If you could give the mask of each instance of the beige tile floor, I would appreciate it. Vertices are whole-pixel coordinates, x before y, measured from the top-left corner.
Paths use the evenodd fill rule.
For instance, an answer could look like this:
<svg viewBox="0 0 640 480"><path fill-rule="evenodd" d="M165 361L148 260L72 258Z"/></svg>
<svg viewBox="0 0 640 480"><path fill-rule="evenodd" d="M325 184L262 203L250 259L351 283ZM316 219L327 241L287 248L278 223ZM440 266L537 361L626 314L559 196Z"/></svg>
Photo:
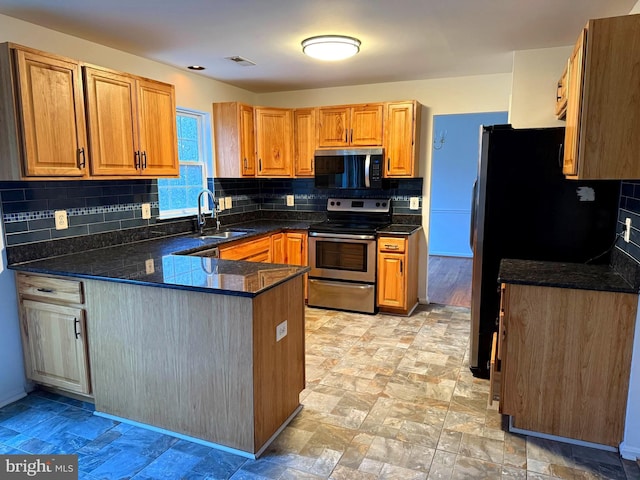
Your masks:
<svg viewBox="0 0 640 480"><path fill-rule="evenodd" d="M488 381L474 378L468 368L469 310L464 307L423 306L410 317L356 314L308 308L306 319L306 387L301 396L304 409L276 440L262 458L252 465L245 465L233 478L243 478L243 471L253 478L310 479L321 478L344 479L545 479L552 478L575 479L640 479L640 469L637 463L622 460L614 453L507 433L496 405L488 407Z"/></svg>

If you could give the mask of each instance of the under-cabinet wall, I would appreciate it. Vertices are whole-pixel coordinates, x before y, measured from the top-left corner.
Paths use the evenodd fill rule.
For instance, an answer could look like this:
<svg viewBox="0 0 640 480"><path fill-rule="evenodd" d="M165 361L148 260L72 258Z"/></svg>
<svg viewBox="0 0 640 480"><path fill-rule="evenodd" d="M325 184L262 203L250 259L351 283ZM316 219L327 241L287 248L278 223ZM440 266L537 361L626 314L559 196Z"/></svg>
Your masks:
<svg viewBox="0 0 640 480"><path fill-rule="evenodd" d="M161 224L157 222L158 212L158 200L157 181L153 180L111 180L107 181L70 181L0 182L0 195L7 246L13 246L61 238L78 237L109 232L119 232L142 227L153 227L160 230ZM237 214L267 211L286 215L325 212L327 197L344 195L344 191L314 189L313 179L215 179L208 178L209 187L215 191L216 197L232 197L233 207L220 213L223 225L225 217ZM422 216L422 209L409 210L410 197L421 196L423 179L398 179L390 182L387 189L374 189L350 191L349 195L360 197L372 196L392 198L393 214ZM65 230L55 230L53 214L58 209L68 210L69 228ZM151 203L151 219L142 219L141 203ZM286 195L294 195L294 207L286 206Z"/></svg>

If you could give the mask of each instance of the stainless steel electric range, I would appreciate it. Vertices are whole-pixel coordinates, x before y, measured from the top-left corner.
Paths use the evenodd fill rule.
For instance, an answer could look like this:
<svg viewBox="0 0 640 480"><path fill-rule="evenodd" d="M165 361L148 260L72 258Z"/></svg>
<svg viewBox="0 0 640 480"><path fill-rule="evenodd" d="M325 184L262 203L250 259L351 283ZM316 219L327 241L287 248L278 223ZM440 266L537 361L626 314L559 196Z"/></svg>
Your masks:
<svg viewBox="0 0 640 480"><path fill-rule="evenodd" d="M339 309L367 313L376 313L376 272L377 256L376 239L378 230L391 224L391 199L377 199L329 198L327 202L327 221L312 225L309 230L309 260L310 264L308 302L309 306Z"/></svg>

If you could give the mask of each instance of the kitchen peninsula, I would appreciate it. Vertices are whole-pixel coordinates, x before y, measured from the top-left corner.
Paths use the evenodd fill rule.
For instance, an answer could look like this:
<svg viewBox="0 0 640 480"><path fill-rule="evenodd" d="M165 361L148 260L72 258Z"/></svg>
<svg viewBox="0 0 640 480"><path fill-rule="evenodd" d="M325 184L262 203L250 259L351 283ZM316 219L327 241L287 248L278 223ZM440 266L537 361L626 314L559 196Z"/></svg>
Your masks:
<svg viewBox="0 0 640 480"><path fill-rule="evenodd" d="M23 321L23 333L31 344L49 333L38 321L37 305L44 305L41 315L58 316L61 329L68 328L70 338L83 338L86 357L87 392L93 393L97 414L136 422L208 442L249 457L257 457L300 408L299 395L304 387L304 307L303 275L309 268L289 265L230 261L191 255L216 244L187 234L11 265L17 272L21 308L32 307L34 323ZM41 353L31 353L31 368L38 370ZM65 286L56 291L56 280ZM71 321L62 323L67 311ZM70 297L74 307L64 306Z"/></svg>

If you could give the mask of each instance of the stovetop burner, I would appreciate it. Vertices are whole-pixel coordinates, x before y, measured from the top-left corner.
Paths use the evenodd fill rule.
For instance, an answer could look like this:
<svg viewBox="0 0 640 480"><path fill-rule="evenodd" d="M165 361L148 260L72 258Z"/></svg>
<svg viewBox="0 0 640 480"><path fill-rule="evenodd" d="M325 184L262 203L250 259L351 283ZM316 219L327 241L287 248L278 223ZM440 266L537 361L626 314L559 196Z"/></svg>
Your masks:
<svg viewBox="0 0 640 480"><path fill-rule="evenodd" d="M391 224L391 214L390 199L361 199L329 198L327 201L327 220L321 223L315 224L310 227L310 232L327 233L344 233L375 234L377 230Z"/></svg>

